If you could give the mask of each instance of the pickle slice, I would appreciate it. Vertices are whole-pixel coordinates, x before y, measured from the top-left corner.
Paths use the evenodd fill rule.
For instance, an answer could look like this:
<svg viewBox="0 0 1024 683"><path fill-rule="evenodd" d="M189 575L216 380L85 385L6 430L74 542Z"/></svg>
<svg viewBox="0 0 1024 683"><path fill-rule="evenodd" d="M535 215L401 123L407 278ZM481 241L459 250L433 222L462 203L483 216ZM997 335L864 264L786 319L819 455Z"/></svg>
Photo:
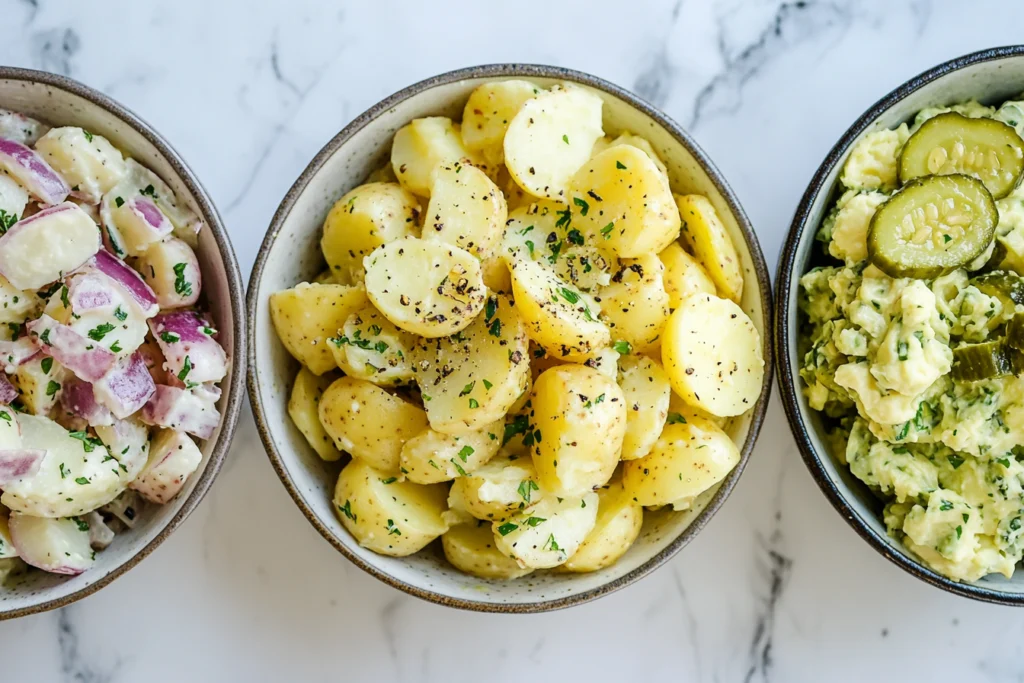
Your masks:
<svg viewBox="0 0 1024 683"><path fill-rule="evenodd" d="M980 343L961 346L953 350L952 376L954 380L959 381L971 382L1005 376L1013 374L1010 355L1001 341L990 341Z"/></svg>
<svg viewBox="0 0 1024 683"><path fill-rule="evenodd" d="M1024 279L1014 273L1003 270L997 270L975 277L970 282L985 295L997 298L1006 306L1012 308L1018 304L1024 304Z"/></svg>
<svg viewBox="0 0 1024 683"><path fill-rule="evenodd" d="M995 198L1002 198L1012 191L1024 170L1024 142L1013 128L1000 121L986 118L970 118L951 112L929 119L909 138L902 151L899 162L899 180L904 183L916 178L929 175L965 174L978 178Z"/></svg>
<svg viewBox="0 0 1024 683"><path fill-rule="evenodd" d="M872 263L888 275L895 278L905 277L932 279L962 267L979 257L992 241L998 219L997 208L992 196L980 181L968 175L955 174L939 176L927 176L911 180L877 209L871 221L867 244L868 256Z"/></svg>
<svg viewBox="0 0 1024 683"><path fill-rule="evenodd" d="M1016 313L1007 324L1005 336L1005 341L1008 346L1019 351L1024 351L1024 313Z"/></svg>

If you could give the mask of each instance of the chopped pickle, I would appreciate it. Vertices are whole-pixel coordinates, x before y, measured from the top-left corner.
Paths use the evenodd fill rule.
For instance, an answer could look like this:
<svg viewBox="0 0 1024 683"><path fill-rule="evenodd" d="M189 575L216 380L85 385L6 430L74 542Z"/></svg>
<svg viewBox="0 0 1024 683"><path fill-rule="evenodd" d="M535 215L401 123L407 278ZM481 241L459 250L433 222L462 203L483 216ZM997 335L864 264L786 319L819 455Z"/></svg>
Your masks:
<svg viewBox="0 0 1024 683"><path fill-rule="evenodd" d="M1014 129L1002 122L987 118L970 118L951 112L929 119L909 138L902 151L899 162L899 180L904 183L916 178L931 175L965 174L978 178L995 198L1002 198L1012 191L1024 170L1024 142Z"/></svg>
<svg viewBox="0 0 1024 683"><path fill-rule="evenodd" d="M990 341L980 343L963 345L953 350L952 378L959 381L971 382L1005 376L1013 374L1010 355L1001 341Z"/></svg>
<svg viewBox="0 0 1024 683"><path fill-rule="evenodd" d="M928 176L910 181L877 209L871 221L867 243L869 260L890 277L931 279L953 271L975 260L987 249L993 238L998 218L997 208L992 196L980 181L968 175L955 174L939 176Z"/></svg>
<svg viewBox="0 0 1024 683"><path fill-rule="evenodd" d="M1007 324L1005 338L1006 344L1010 347L1019 351L1024 351L1024 313L1016 313Z"/></svg>
<svg viewBox="0 0 1024 683"><path fill-rule="evenodd" d="M986 263L977 272L980 274L1002 269L1002 265L1008 254L1007 248L1000 240L996 239L994 243L994 247L992 253Z"/></svg>
<svg viewBox="0 0 1024 683"><path fill-rule="evenodd" d="M1012 307L1018 304L1024 304L1024 279L1014 273L1003 270L997 270L974 278L970 282L986 295L997 298L1006 306Z"/></svg>

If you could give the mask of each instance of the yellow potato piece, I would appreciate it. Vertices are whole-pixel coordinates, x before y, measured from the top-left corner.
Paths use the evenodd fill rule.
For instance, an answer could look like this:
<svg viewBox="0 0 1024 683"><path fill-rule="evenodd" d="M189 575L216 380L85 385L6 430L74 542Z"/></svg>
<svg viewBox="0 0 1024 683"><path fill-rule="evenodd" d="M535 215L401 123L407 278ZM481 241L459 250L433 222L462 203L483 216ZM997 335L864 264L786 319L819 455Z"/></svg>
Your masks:
<svg viewBox="0 0 1024 683"><path fill-rule="evenodd" d="M428 198L435 170L439 165L452 163L483 165L479 157L466 149L463 144L459 125L444 117L428 117L414 120L397 131L394 137L391 153L391 165L400 184L414 194Z"/></svg>
<svg viewBox="0 0 1024 683"><path fill-rule="evenodd" d="M683 222L682 239L686 245L704 267L709 276L715 284L720 295L739 303L742 296L744 283L739 258L734 245L711 202L707 198L700 195L676 196L679 213Z"/></svg>
<svg viewBox="0 0 1024 683"><path fill-rule="evenodd" d="M724 430L730 419L713 415L699 408L688 404L673 391L670 395L668 421L673 422L681 422L689 419L695 417L707 420L714 424L718 427Z"/></svg>
<svg viewBox="0 0 1024 683"><path fill-rule="evenodd" d="M498 550L491 524L478 521L454 525L442 537L442 545L446 559L457 569L473 576L486 579L515 579L531 573L532 569L522 567L514 560Z"/></svg>
<svg viewBox="0 0 1024 683"><path fill-rule="evenodd" d="M668 423L650 453L643 458L625 462L623 470L623 484L628 495L640 505L647 506L675 505L677 509L686 509L692 503L692 499L724 479L740 460L740 452L728 435L709 421L694 417L683 423Z"/></svg>
<svg viewBox="0 0 1024 683"><path fill-rule="evenodd" d="M502 163L504 155L503 141L510 122L525 103L543 91L539 86L524 80L511 79L486 83L476 88L470 95L464 108L461 129L462 140L467 149L481 152L492 163Z"/></svg>
<svg viewBox="0 0 1024 683"><path fill-rule="evenodd" d="M429 204L422 233L423 239L436 240L457 246L480 258L486 258L493 254L502 236L507 214L506 202L499 188L478 168L455 163L441 165L434 172Z"/></svg>
<svg viewBox="0 0 1024 683"><path fill-rule="evenodd" d="M595 525L575 554L562 565L561 570L580 573L597 571L612 565L622 557L639 536L643 521L643 508L628 495L620 481L615 481L598 490L598 513Z"/></svg>
<svg viewBox="0 0 1024 683"><path fill-rule="evenodd" d="M517 184L505 165L500 165L497 170L495 176L495 182L502 192L506 200L507 207L509 211L525 206L537 201L537 198L527 192Z"/></svg>
<svg viewBox="0 0 1024 683"><path fill-rule="evenodd" d="M467 476L454 479L449 498L449 504L452 509L464 510L478 520L502 520L518 510L526 510L537 504L544 496L539 486L537 473L530 458L514 456L507 454L500 454Z"/></svg>
<svg viewBox="0 0 1024 683"><path fill-rule="evenodd" d="M509 268L501 257L497 256L493 256L481 261L481 269L483 281L489 292L494 293L511 294L511 276Z"/></svg>
<svg viewBox="0 0 1024 683"><path fill-rule="evenodd" d="M367 176L366 183L373 183L377 182L382 183L397 183L398 181L391 164L389 160L386 164L373 171Z"/></svg>
<svg viewBox="0 0 1024 683"><path fill-rule="evenodd" d="M574 212L572 220L589 242L593 241L604 246L620 257L639 257L658 253L679 237L680 215L672 195L655 163L641 150L630 145L616 145L595 156L576 172L570 183L570 193Z"/></svg>
<svg viewBox="0 0 1024 683"><path fill-rule="evenodd" d="M641 459L650 451L665 425L670 406L671 388L668 376L659 363L647 357L628 355L619 359L619 383L624 395L627 425L621 453L621 460Z"/></svg>
<svg viewBox="0 0 1024 683"><path fill-rule="evenodd" d="M401 237L419 236L420 205L416 197L395 183L370 183L355 188L335 203L324 222L321 248L330 269L342 282L361 282L363 278L363 258L381 245Z"/></svg>
<svg viewBox="0 0 1024 683"><path fill-rule="evenodd" d="M341 453L323 427L319 418L319 403L324 392L336 378L329 375L317 376L303 367L296 376L288 404L288 412L293 422L319 456L326 461L335 461L341 459Z"/></svg>
<svg viewBox="0 0 1024 683"><path fill-rule="evenodd" d="M336 511L342 524L362 546L381 554L398 557L413 554L447 531L447 525L442 516L446 508L447 491L444 485L421 485L397 480L394 476L375 470L368 463L354 458L341 472L335 488L334 503Z"/></svg>
<svg viewBox="0 0 1024 683"><path fill-rule="evenodd" d="M301 283L293 288L270 294L269 302L271 318L278 336L290 354L317 376L338 367L327 339L335 335L349 316L367 303L366 293L362 287L328 284Z"/></svg>
<svg viewBox="0 0 1024 683"><path fill-rule="evenodd" d="M399 328L382 315L373 305L367 302L365 306L348 317L337 335L328 340L338 366L349 376L386 386L410 382L414 377L411 358L417 337Z"/></svg>
<svg viewBox="0 0 1024 683"><path fill-rule="evenodd" d="M403 446L400 457L401 472L411 481L422 484L428 484L449 481L474 471L489 461L499 450L503 432L503 421L498 421L479 431L466 433L459 436L444 434L429 428L408 440Z"/></svg>
<svg viewBox="0 0 1024 683"><path fill-rule="evenodd" d="M364 460L376 470L392 475L400 474L400 455L405 442L428 427L426 416L421 408L367 381L343 376L335 382L324 392L319 404L319 419L338 448L349 453L355 458Z"/></svg>
<svg viewBox="0 0 1024 683"><path fill-rule="evenodd" d="M613 340L627 342L634 352L647 352L657 344L669 314L669 298L663 282L664 266L657 256L648 255L634 259L623 259L611 284L601 290L602 319L607 323Z"/></svg>
<svg viewBox="0 0 1024 683"><path fill-rule="evenodd" d="M760 335L748 316L732 301L705 294L688 297L670 317L664 329L662 348L662 360L675 392L687 403L720 417L737 416L752 408L760 395L764 369Z"/></svg>
<svg viewBox="0 0 1024 683"><path fill-rule="evenodd" d="M625 145L629 145L637 148L643 151L654 163L662 175L666 185L669 183L667 168L666 166L649 141L644 138L625 131L607 145L610 147Z"/></svg>
<svg viewBox="0 0 1024 683"><path fill-rule="evenodd" d="M658 255L665 268L663 275L664 288L669 297L669 305L672 310L678 308L683 300L692 295L702 293L716 295L717 291L715 284L699 262L687 252L683 248L678 242L672 242Z"/></svg>
<svg viewBox="0 0 1024 683"><path fill-rule="evenodd" d="M532 455L542 489L564 496L579 496L606 483L611 477L619 460L626 429L626 407L622 390L612 379L587 366L567 364L548 369L536 379L532 396L534 443Z"/></svg>
<svg viewBox="0 0 1024 683"><path fill-rule="evenodd" d="M453 245L407 237L382 245L364 259L366 292L371 302L384 316L401 329L425 337L434 338L452 335L466 328L483 308L486 292L478 259L468 252Z"/></svg>
<svg viewBox="0 0 1024 683"><path fill-rule="evenodd" d="M503 521L494 521L492 525L498 550L514 558L521 567L538 569L555 567L563 563L576 552L595 525L598 511L598 495L592 492L588 492L578 497L545 497L533 507L515 514Z"/></svg>

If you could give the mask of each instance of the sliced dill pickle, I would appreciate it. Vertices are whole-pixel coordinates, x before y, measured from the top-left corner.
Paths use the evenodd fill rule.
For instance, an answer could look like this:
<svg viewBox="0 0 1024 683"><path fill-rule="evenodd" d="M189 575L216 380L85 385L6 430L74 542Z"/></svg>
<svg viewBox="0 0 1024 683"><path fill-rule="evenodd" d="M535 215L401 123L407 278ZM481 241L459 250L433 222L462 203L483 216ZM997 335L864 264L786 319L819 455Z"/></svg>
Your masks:
<svg viewBox="0 0 1024 683"><path fill-rule="evenodd" d="M1013 374L1009 353L1001 341L991 341L964 345L953 350L952 376L953 380L971 382L1005 376Z"/></svg>
<svg viewBox="0 0 1024 683"><path fill-rule="evenodd" d="M1024 279L1015 273L1004 270L998 270L975 277L971 280L972 284L985 294L999 299L1005 305L1012 307L1018 304L1024 304Z"/></svg>
<svg viewBox="0 0 1024 683"><path fill-rule="evenodd" d="M1002 198L1012 191L1024 170L1024 141L1011 126L997 120L986 118L970 118L951 112L929 119L908 140L903 148L899 162L899 180L905 183L915 178L931 175L965 174L978 178L995 198Z"/></svg>
<svg viewBox="0 0 1024 683"><path fill-rule="evenodd" d="M1001 240L995 239L993 250L987 262L975 273L980 274L988 273L993 271L1002 269L1002 265L1008 254L1008 250Z"/></svg>
<svg viewBox="0 0 1024 683"><path fill-rule="evenodd" d="M1007 324L1005 336L1005 343L1010 347L1019 351L1024 351L1024 313L1016 313Z"/></svg>
<svg viewBox="0 0 1024 683"><path fill-rule="evenodd" d="M993 238L998 218L997 208L992 196L980 181L968 175L954 174L939 176L927 176L911 180L877 209L871 221L868 237L867 250L870 261L889 276L931 279L956 270L976 259L987 249Z"/></svg>
<svg viewBox="0 0 1024 683"><path fill-rule="evenodd" d="M1011 374L1018 376L1024 375L1024 352L1017 349L1007 349L1009 359Z"/></svg>

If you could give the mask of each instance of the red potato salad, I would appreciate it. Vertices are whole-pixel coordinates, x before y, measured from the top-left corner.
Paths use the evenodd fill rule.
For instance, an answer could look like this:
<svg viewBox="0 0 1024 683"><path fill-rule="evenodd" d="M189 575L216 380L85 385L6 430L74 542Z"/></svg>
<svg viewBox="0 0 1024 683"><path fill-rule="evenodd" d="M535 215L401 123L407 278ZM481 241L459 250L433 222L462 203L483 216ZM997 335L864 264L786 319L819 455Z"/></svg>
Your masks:
<svg viewBox="0 0 1024 683"><path fill-rule="evenodd" d="M203 222L150 170L128 158L104 137L78 127L51 127L21 114L0 109L0 370L0 579L29 567L72 576L88 570L118 532L133 527L146 504L165 504L178 494L203 460L197 440L210 438L220 422L218 384L228 372L228 358L209 319L196 308L203 284L194 248Z"/></svg>

